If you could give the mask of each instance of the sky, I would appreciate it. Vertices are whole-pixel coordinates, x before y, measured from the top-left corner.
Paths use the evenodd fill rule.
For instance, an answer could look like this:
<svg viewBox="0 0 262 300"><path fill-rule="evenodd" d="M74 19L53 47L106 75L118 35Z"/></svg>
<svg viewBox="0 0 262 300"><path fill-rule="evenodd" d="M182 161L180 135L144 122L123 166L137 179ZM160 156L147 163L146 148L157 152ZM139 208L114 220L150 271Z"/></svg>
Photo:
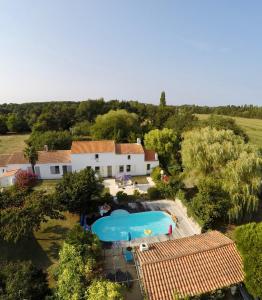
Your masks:
<svg viewBox="0 0 262 300"><path fill-rule="evenodd" d="M127 100L136 100L148 103L158 103L161 91L166 91L167 103L173 105L192 104L213 106L234 104L239 105L247 104L262 105L262 1L222 0L217 1L193 0L81 0L11 0L0 0L0 103L64 100L78 101L97 98Z"/></svg>

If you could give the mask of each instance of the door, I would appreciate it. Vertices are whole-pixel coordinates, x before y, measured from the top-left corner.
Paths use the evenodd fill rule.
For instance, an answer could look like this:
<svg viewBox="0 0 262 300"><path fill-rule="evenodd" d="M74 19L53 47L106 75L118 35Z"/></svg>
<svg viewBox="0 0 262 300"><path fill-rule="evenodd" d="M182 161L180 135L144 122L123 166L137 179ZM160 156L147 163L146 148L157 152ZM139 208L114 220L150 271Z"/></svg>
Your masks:
<svg viewBox="0 0 262 300"><path fill-rule="evenodd" d="M35 166L35 174L36 174L38 178L41 178L40 167L39 166Z"/></svg>
<svg viewBox="0 0 262 300"><path fill-rule="evenodd" d="M107 175L108 177L112 177L112 166L107 166Z"/></svg>

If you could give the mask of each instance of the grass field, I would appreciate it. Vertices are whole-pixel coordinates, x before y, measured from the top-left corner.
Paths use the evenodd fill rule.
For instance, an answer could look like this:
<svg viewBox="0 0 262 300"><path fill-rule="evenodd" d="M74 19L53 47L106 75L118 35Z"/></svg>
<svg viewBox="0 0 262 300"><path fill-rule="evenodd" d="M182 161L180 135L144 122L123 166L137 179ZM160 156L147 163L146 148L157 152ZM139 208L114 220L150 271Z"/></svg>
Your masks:
<svg viewBox="0 0 262 300"><path fill-rule="evenodd" d="M237 117L225 116L223 117L229 117L235 119L236 123L243 129L244 129L250 139L250 142L259 146L262 147L262 120L260 119L253 119ZM196 115L200 120L203 119L207 119L209 115L207 114L196 114Z"/></svg>
<svg viewBox="0 0 262 300"><path fill-rule="evenodd" d="M58 257L58 253L61 246L69 229L73 227L79 220L79 217L80 216L68 213L64 213L65 220L50 220L46 223L42 223L41 228L36 232L32 238L19 242L15 245L6 243L2 241L0 243L0 260L31 260L34 264L40 268L43 268L48 271L50 287L54 287L54 280L52 275L54 269L57 264Z"/></svg>
<svg viewBox="0 0 262 300"><path fill-rule="evenodd" d="M0 154L10 154L14 152L21 151L25 148L25 140L29 138L29 134L20 134L22 135L16 134L11 134L9 135L0 135Z"/></svg>
<svg viewBox="0 0 262 300"><path fill-rule="evenodd" d="M34 186L34 190L40 191L44 191L48 193L51 193L55 191L56 184L62 180L60 179L55 179L51 180L38 180L38 181L35 187Z"/></svg>

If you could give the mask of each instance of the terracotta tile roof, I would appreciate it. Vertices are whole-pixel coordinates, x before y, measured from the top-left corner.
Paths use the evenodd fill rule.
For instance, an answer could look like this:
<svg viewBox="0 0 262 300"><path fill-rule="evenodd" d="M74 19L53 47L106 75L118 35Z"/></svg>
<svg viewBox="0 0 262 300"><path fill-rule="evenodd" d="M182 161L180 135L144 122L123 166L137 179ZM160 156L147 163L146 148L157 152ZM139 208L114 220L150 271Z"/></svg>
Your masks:
<svg viewBox="0 0 262 300"><path fill-rule="evenodd" d="M15 153L11 154L8 160L7 164L27 164L29 163L27 159L24 157L24 153L22 152L13 152Z"/></svg>
<svg viewBox="0 0 262 300"><path fill-rule="evenodd" d="M145 155L145 161L154 161L156 160L155 153L156 155L155 151L151 150L144 149Z"/></svg>
<svg viewBox="0 0 262 300"><path fill-rule="evenodd" d="M111 152L115 152L115 142L111 140L102 140L100 141L75 141L72 143L71 152L72 154L85 153L98 153Z"/></svg>
<svg viewBox="0 0 262 300"><path fill-rule="evenodd" d="M9 154L1 154L0 157L0 167L2 167L6 166L10 156Z"/></svg>
<svg viewBox="0 0 262 300"><path fill-rule="evenodd" d="M242 282L244 279L242 261L240 256L233 241L216 231L207 233L180 239L152 244L150 246L150 250L141 252L136 248L136 255L141 267L144 288L147 295L150 300L173 300L176 292L182 297L197 295Z"/></svg>
<svg viewBox="0 0 262 300"><path fill-rule="evenodd" d="M70 163L71 161L71 150L58 150L54 151L38 151L38 159L37 164L59 163ZM22 152L15 152L7 157L6 159L0 155L0 162L4 162L3 166L10 165L25 164L29 164L29 160L24 157L24 153Z"/></svg>
<svg viewBox="0 0 262 300"><path fill-rule="evenodd" d="M70 163L71 161L71 150L58 150L54 151L38 151L38 159L37 164L59 163Z"/></svg>
<svg viewBox="0 0 262 300"><path fill-rule="evenodd" d="M144 154L144 150L141 144L133 143L119 143L121 144L116 144L116 154Z"/></svg>
<svg viewBox="0 0 262 300"><path fill-rule="evenodd" d="M12 176L16 174L20 169L16 169L12 170L9 170L0 175L0 179L1 178Z"/></svg>

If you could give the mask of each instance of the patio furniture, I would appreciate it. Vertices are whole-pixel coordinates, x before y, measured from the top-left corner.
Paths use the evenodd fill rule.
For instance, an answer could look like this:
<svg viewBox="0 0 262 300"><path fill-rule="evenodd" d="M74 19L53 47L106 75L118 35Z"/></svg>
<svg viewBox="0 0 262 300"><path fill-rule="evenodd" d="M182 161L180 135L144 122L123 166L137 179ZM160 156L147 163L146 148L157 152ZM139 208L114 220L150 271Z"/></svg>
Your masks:
<svg viewBox="0 0 262 300"><path fill-rule="evenodd" d="M132 262L133 260L133 255L131 251L126 250L125 249L123 253L124 255L125 261L128 262Z"/></svg>

